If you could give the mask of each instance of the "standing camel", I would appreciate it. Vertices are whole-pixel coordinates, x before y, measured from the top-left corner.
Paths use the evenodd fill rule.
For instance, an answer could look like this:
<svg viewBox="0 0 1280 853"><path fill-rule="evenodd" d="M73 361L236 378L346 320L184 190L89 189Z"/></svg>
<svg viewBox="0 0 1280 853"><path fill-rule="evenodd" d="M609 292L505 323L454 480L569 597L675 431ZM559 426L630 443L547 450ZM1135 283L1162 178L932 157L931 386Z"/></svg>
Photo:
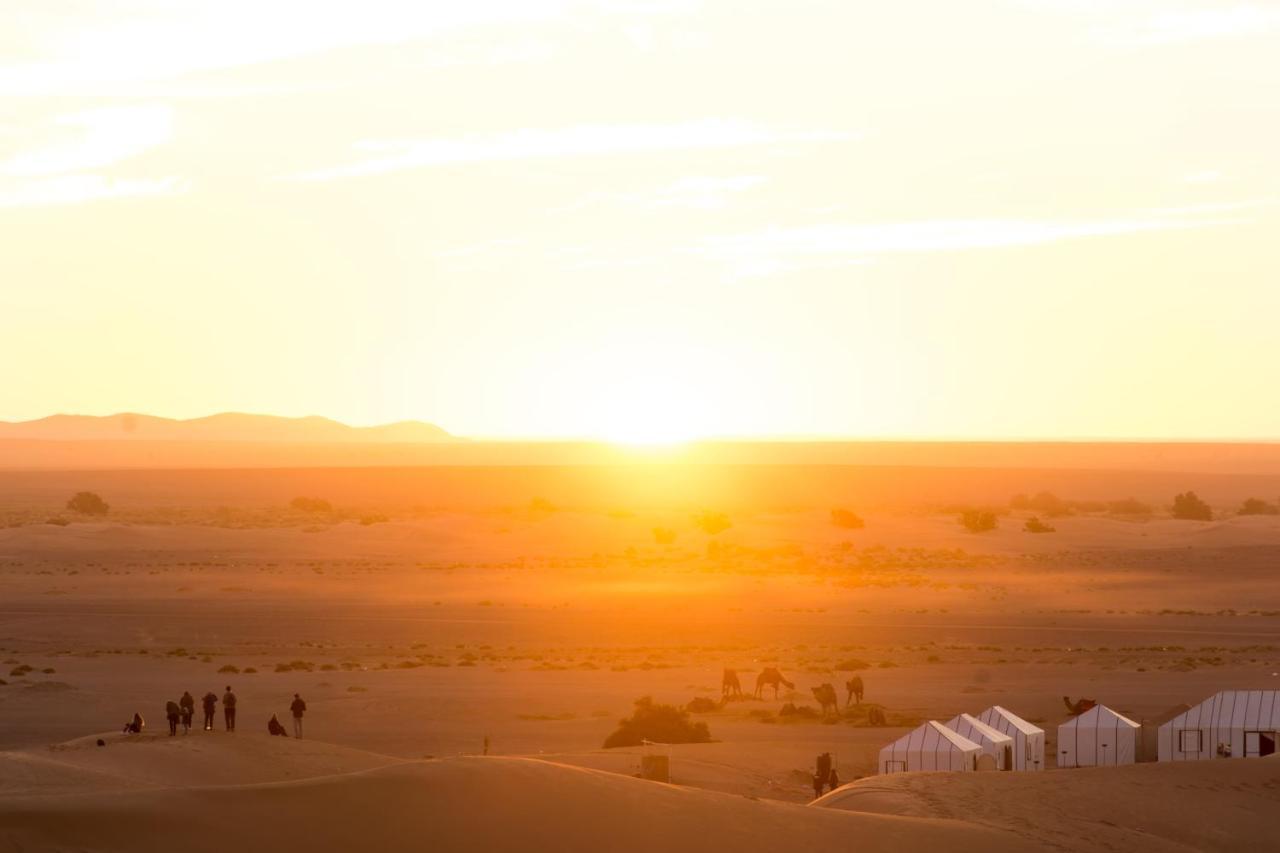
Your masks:
<svg viewBox="0 0 1280 853"><path fill-rule="evenodd" d="M722 683L722 701L731 698L741 698L743 694L738 674L735 669L725 668L723 672Z"/></svg>
<svg viewBox="0 0 1280 853"><path fill-rule="evenodd" d="M816 700L820 703L823 716L830 714L837 714L839 709L838 700L838 696L833 685L829 683L825 683L819 686L810 688Z"/></svg>
<svg viewBox="0 0 1280 853"><path fill-rule="evenodd" d="M784 678L779 670L775 667L766 667L758 674L755 695L756 698L762 698L763 689L767 685L773 686L775 693L775 701L778 697L780 685L786 687L790 690L794 689L795 685Z"/></svg>
<svg viewBox="0 0 1280 853"><path fill-rule="evenodd" d="M848 698L846 702L846 707L856 699L856 704L861 704L864 693L864 687L863 682L860 676L855 675L854 677L846 682L846 689L848 693Z"/></svg>

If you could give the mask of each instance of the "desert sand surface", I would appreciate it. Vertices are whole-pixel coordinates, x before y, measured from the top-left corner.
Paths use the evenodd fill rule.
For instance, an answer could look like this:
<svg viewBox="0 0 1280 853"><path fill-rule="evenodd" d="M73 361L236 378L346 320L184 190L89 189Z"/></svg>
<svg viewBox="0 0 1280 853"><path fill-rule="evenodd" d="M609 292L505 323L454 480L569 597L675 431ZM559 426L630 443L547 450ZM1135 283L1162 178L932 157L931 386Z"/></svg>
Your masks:
<svg viewBox="0 0 1280 853"><path fill-rule="evenodd" d="M1093 499L1068 492L1051 515L1011 499L1040 491L1037 470L1010 469L996 529L972 534L956 521L963 504L901 497L925 479L941 494L952 474L918 471L863 503L845 499L878 486L857 468L716 470L707 492L677 488L700 472L666 470L641 488L624 481L631 467L505 469L5 472L0 546L0 844L24 850L228 849L402 849L427 842L443 849L702 849L709 844L749 849L855 844L873 849L1252 849L1280 842L1272 822L1280 777L1274 760L1019 774L874 776L878 749L921 722L1002 704L1046 729L1050 767L1065 696L1094 698L1141 722L1224 689L1275 689L1280 680L1280 515L1238 515L1236 497L1254 495L1255 478L1216 471L1232 488L1211 493L1196 473L1091 471ZM711 742L603 749L603 742L642 697L685 709L708 728ZM229 687L239 695L239 731L167 735L164 702ZM1161 477L1214 499L1214 521L1169 518ZM777 666L794 686L721 702L722 670L736 669L749 695L762 668ZM829 751L847 787L811 809L813 761ZM266 737L271 714L286 721L294 692L308 701L304 740ZM62 505L79 488L100 490L111 512L89 518ZM637 779L643 755L657 752L669 758L672 785ZM841 708L824 716L810 690L824 683L836 687ZM867 685L863 703L846 705L844 682L857 673ZM143 736L118 734L135 710L149 721ZM862 527L833 524L833 508L857 510ZM1028 534L1023 523L1038 512L1055 530Z"/></svg>

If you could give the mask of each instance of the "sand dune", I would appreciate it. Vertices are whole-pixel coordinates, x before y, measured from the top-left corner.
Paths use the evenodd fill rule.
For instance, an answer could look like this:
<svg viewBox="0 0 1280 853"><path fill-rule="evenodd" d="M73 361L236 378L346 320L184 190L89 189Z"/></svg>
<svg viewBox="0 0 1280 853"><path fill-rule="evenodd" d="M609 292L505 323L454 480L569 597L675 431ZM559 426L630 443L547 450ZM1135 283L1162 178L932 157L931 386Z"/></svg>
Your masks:
<svg viewBox="0 0 1280 853"><path fill-rule="evenodd" d="M999 827L1051 850L1239 851L1273 849L1280 845L1280 759L1260 759L1172 764L1145 764L1114 768L1097 768L1033 774L997 773L958 774L920 773L865 778L847 785L815 802L818 807L916 818L961 820L982 826Z"/></svg>
<svg viewBox="0 0 1280 853"><path fill-rule="evenodd" d="M634 779L629 776L531 758L466 757L427 761L406 761L327 744L241 734L184 738L103 736L108 746L97 748L95 736L41 749L0 754L0 848L17 850L190 851L517 850L667 851L816 849L991 851L1043 850L1214 851L1254 850L1280 840L1274 817L1280 796L1280 760L1236 761L1023 774L908 774L859 780L809 806Z"/></svg>
<svg viewBox="0 0 1280 853"><path fill-rule="evenodd" d="M824 810L643 781L620 775L523 758L463 758L440 761L388 763L378 768L317 774L300 781L219 784L236 767L244 778L318 771L326 760L336 767L375 758L317 744L241 736L204 739L198 752L178 737L95 748L103 757L95 769L79 768L100 784L100 773L135 774L145 765L171 784L159 790L45 787L40 795L0 797L0 847L17 850L188 851L511 850L780 850L855 845L861 850L944 849L957 851L1030 850L1035 846L1008 833L952 821ZM84 749L77 741L52 753L79 755ZM177 766L184 765L187 785L171 776ZM47 771L65 776L67 766L50 764Z"/></svg>

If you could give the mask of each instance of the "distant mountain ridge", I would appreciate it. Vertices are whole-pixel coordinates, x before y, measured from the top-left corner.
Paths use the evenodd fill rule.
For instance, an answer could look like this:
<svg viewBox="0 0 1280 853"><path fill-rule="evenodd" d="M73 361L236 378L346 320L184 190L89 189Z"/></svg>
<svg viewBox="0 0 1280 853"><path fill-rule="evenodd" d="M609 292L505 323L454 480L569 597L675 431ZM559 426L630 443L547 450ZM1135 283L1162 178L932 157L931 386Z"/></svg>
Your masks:
<svg viewBox="0 0 1280 853"><path fill-rule="evenodd" d="M121 413L107 416L55 415L30 421L0 422L0 439L75 441L128 440L137 441L337 443L434 443L460 440L438 426L418 421L407 421L368 427L354 427L325 417L311 416L297 418L237 413L221 413L205 417L181 420L134 413Z"/></svg>

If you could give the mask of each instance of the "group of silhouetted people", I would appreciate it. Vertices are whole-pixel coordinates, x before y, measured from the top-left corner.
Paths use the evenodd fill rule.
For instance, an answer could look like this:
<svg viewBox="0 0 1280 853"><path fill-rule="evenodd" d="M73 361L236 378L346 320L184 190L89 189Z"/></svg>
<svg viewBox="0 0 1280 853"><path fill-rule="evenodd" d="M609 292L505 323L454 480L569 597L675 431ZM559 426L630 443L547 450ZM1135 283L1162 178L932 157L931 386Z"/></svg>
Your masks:
<svg viewBox="0 0 1280 853"><path fill-rule="evenodd" d="M178 702L170 701L165 704L170 736L176 736L179 724L186 735L192 726L195 710L195 698L186 690ZM234 732L236 727L236 715L237 697L228 684L221 699L226 732ZM213 731L217 704L220 698L211 691L202 698L203 718L204 731ZM293 719L295 738L302 738L302 720L307 708L305 701L296 692L290 708ZM124 727L124 733L140 734L145 727L145 722L141 714L135 713L132 719ZM288 736L287 732L274 713L268 723L268 732L275 736Z"/></svg>
<svg viewBox="0 0 1280 853"><path fill-rule="evenodd" d="M834 792L840 783L837 770L830 753L823 753L816 758L816 771L812 777L815 799L821 796L825 787Z"/></svg>

